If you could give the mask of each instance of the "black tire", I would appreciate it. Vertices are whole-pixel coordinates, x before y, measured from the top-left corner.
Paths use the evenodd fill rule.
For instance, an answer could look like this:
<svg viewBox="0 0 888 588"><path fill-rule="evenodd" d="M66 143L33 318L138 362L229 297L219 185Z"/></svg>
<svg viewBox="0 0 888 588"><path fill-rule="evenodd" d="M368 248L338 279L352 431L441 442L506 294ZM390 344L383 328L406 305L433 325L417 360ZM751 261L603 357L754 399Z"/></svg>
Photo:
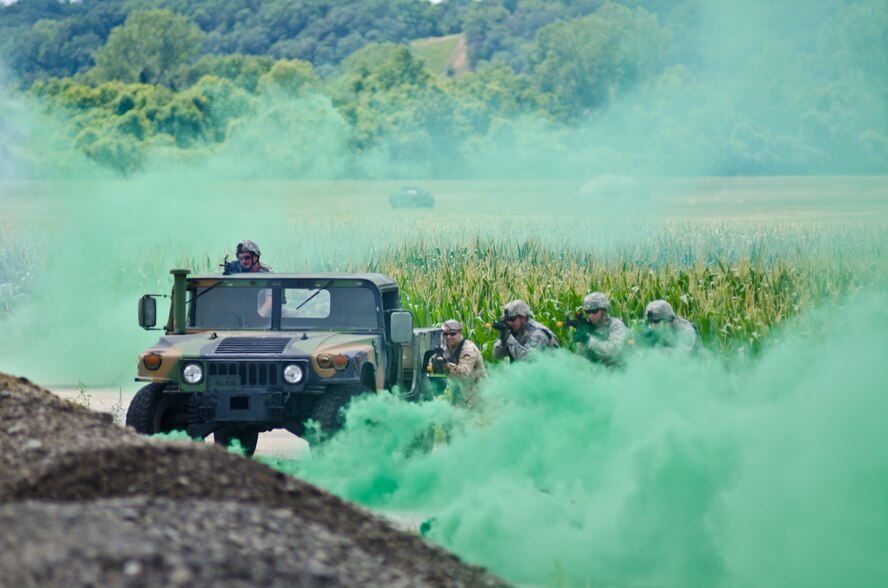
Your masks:
<svg viewBox="0 0 888 588"><path fill-rule="evenodd" d="M136 393L128 408L125 421L126 425L132 427L139 433L149 435L160 433L166 433L176 430L185 430L187 426L187 415L180 410L181 404L172 395L164 393L165 385L161 383L155 383L145 386Z"/></svg>
<svg viewBox="0 0 888 588"><path fill-rule="evenodd" d="M233 426L221 426L213 433L214 437L214 443L228 448L235 439L239 442L245 453L245 457L252 457L255 452L258 441L259 430L251 427Z"/></svg>
<svg viewBox="0 0 888 588"><path fill-rule="evenodd" d="M319 424L321 433L328 438L343 427L344 421L343 411L355 397L372 392L367 387L357 383L330 386L324 394L317 399L310 417Z"/></svg>

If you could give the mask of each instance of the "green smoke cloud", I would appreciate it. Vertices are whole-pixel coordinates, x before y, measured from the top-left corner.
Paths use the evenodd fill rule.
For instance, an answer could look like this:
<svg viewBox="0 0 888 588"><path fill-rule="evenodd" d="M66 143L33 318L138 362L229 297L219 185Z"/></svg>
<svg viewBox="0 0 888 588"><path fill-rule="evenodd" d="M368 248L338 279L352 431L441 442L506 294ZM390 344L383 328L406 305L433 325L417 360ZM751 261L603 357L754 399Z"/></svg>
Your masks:
<svg viewBox="0 0 888 588"><path fill-rule="evenodd" d="M757 361L731 368L705 357L686 363L658 353L636 357L625 372L604 372L565 352L494 371L485 389L486 410L479 414L441 413L442 402L414 408L384 397L362 402L349 411L345 433L308 462L295 464L297 474L375 509L410 512L431 520L428 537L467 559L487 566L515 582L545 583L560 573L575 585L663 586L882 585L888 577L882 551L888 537L888 455L883 417L887 408L881 365L888 347L886 296L879 294L859 297L848 307L802 318L818 336L816 340L784 334ZM431 421L450 430L450 440L430 454L411 454L410 437Z"/></svg>

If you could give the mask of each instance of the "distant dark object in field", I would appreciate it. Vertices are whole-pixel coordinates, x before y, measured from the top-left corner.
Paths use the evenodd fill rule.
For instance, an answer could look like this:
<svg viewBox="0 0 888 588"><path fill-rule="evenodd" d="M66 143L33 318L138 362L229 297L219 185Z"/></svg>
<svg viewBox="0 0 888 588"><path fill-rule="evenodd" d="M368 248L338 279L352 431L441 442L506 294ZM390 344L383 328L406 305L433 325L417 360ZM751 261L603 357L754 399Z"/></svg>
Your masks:
<svg viewBox="0 0 888 588"><path fill-rule="evenodd" d="M617 204L628 204L638 201L646 200L649 196L649 192L645 183L632 177L615 174L602 174L587 181L579 190L579 195L583 200L605 201Z"/></svg>
<svg viewBox="0 0 888 588"><path fill-rule="evenodd" d="M434 198L430 191L420 187L410 186L405 186L398 191L389 195L389 203L392 208L434 208Z"/></svg>

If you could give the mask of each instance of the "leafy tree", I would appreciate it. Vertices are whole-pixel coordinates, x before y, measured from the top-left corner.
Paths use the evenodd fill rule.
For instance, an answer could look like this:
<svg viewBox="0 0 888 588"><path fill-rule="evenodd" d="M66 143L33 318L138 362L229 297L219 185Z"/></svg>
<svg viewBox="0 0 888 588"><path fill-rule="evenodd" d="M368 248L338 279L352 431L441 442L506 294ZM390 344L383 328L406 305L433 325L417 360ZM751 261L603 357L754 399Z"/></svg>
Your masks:
<svg viewBox="0 0 888 588"><path fill-rule="evenodd" d="M0 8L0 56L21 79L29 83L39 79L68 76L83 73L94 65L93 54L105 41L110 29L121 24L125 18L124 8L114 2L103 2L87 10L81 3L58 2L51 0L49 5L40 10L34 10L34 6L42 6L38 0L20 0L13 5ZM20 5L29 8L14 17L10 13Z"/></svg>
<svg viewBox="0 0 888 588"><path fill-rule="evenodd" d="M265 56L257 56L238 54L219 56L206 56L190 65L180 68L175 79L174 87L189 87L205 76L213 76L230 80L236 85L251 92L256 91L260 78L265 74L270 71L276 62L273 58Z"/></svg>
<svg viewBox="0 0 888 588"><path fill-rule="evenodd" d="M250 95L241 87L229 80L212 76L205 76L198 81L192 89L207 100L207 106L204 110L203 135L205 140L212 143L221 143L229 139L232 128L239 121L249 116L254 110Z"/></svg>
<svg viewBox="0 0 888 588"><path fill-rule="evenodd" d="M493 120L497 118L509 118L531 113L544 114L541 108L543 105L541 97L534 83L528 76L515 73L508 65L501 63L484 63L476 71L446 81L444 87L461 105L463 114L472 125L474 132L482 134L487 133Z"/></svg>
<svg viewBox="0 0 888 588"><path fill-rule="evenodd" d="M137 139L127 134L110 132L106 130L89 127L76 136L74 145L91 159L102 166L110 168L125 176L131 174L141 168L143 161L143 152L140 147Z"/></svg>
<svg viewBox="0 0 888 588"><path fill-rule="evenodd" d="M95 53L96 67L90 72L93 79L100 81L116 80L128 82L171 85L177 69L195 56L203 36L199 28L186 17L166 10L152 10L132 13L123 25L111 31L107 43Z"/></svg>
<svg viewBox="0 0 888 588"><path fill-rule="evenodd" d="M551 96L553 111L567 117L573 117L608 103L625 87L633 84L653 72L659 64L658 57L668 40L668 32L663 29L655 16L641 8L633 10L610 2L593 14L567 22L559 22L543 28L539 33L536 46L530 57L533 75L541 91Z"/></svg>
<svg viewBox="0 0 888 588"><path fill-rule="evenodd" d="M19 0L10 6L0 4L0 54L26 82L85 71L94 65L92 54L107 42L111 30L121 25L127 17L143 11L162 10L187 17L206 33L199 51L204 55L241 53L311 61L316 66L336 66L347 55L369 43L388 41L401 42L417 38L458 32L464 3L455 1L436 5L424 0L303 0L295 3L288 0L206 0L198 3L185 0L82 0L75 2L51 0ZM107 52L106 70L95 82L113 79L137 81L142 69L132 64L137 56L115 59ZM32 35L33 25L42 19L55 24ZM141 79L150 82L159 72L149 70ZM191 41L188 34L179 40Z"/></svg>
<svg viewBox="0 0 888 588"><path fill-rule="evenodd" d="M0 7L1 22L3 27L9 29L32 25L40 20L49 19L60 19L69 15L77 7L55 0L20 0Z"/></svg>
<svg viewBox="0 0 888 588"><path fill-rule="evenodd" d="M420 59L416 58L406 46L383 43L364 47L347 58L342 65L344 72L338 107L352 127L352 147L356 153L368 155L366 161L387 162L383 169L396 174L450 174L459 168L459 146L469 129L466 119L461 116L459 103L446 93ZM378 173L376 166L362 170L369 174Z"/></svg>
<svg viewBox="0 0 888 588"><path fill-rule="evenodd" d="M298 60L283 60L275 63L271 70L261 77L259 83L259 90L264 93L279 93L296 96L300 94L304 89L313 87L318 81L309 62Z"/></svg>
<svg viewBox="0 0 888 588"><path fill-rule="evenodd" d="M527 65L527 55L532 48L537 33L541 28L560 20L566 21L593 12L601 6L603 0L574 0L569 2L546 0L494 0L482 2L472 2L464 18L463 31L466 35L470 62L473 67L484 61L498 61L510 64L516 71L523 72Z"/></svg>

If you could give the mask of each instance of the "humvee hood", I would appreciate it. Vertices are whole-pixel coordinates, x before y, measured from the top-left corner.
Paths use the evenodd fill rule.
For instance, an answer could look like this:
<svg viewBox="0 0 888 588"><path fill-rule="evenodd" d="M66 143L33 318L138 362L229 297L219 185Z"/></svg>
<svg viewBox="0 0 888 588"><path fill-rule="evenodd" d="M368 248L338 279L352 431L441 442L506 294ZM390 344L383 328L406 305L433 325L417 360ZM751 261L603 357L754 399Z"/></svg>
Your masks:
<svg viewBox="0 0 888 588"><path fill-rule="evenodd" d="M286 332L260 333L250 332L214 332L162 337L152 349L157 351L175 349L184 357L226 358L231 357L256 356L308 357L317 351L338 351L344 346L367 343L377 337L373 335L326 332Z"/></svg>

